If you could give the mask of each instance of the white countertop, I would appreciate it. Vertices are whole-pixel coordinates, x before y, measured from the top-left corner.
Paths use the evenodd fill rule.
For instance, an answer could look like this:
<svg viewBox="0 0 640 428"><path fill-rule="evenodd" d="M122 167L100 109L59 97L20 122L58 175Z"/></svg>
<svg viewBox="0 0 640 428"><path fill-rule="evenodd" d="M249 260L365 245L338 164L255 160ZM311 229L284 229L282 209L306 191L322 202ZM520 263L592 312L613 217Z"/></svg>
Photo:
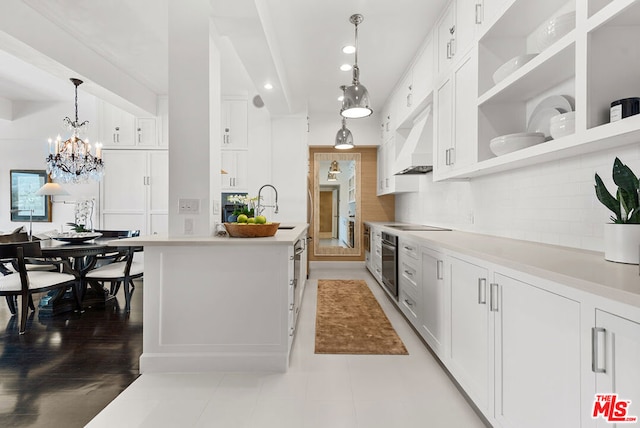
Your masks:
<svg viewBox="0 0 640 428"><path fill-rule="evenodd" d="M304 223L282 223L281 227L293 226L293 229L279 229L274 236L270 237L250 238L240 238L209 236L180 236L172 237L165 235L152 235L129 238L119 240L112 245L121 244L124 242L128 244L143 246L185 246L183 245L193 246L230 245L292 245L305 233L308 228L308 224Z"/></svg>
<svg viewBox="0 0 640 428"><path fill-rule="evenodd" d="M591 293L635 306L640 308L640 283L639 266L605 261L603 253L572 248L459 231L432 231L428 232L402 231L383 226L394 223L384 223L366 222L400 237L424 240L427 246L431 243L436 247L447 249L484 260Z"/></svg>

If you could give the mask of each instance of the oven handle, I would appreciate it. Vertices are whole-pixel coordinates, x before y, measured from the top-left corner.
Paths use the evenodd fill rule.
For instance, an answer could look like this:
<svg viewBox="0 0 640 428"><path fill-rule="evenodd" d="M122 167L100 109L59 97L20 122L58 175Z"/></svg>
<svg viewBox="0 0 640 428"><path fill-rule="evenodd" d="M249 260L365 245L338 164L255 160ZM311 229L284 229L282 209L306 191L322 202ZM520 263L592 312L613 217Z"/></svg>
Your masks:
<svg viewBox="0 0 640 428"><path fill-rule="evenodd" d="M397 248L395 245L391 244L386 241L382 241L382 247L386 248L392 251L395 255Z"/></svg>

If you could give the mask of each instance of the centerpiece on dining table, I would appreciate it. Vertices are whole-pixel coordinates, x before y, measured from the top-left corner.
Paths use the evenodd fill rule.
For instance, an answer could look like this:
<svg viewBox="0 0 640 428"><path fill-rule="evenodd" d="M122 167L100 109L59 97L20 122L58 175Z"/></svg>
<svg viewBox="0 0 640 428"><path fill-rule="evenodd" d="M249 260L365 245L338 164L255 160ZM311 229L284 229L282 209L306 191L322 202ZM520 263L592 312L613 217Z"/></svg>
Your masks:
<svg viewBox="0 0 640 428"><path fill-rule="evenodd" d="M241 237L245 238L266 237L274 236L278 229L280 223L268 222L265 216L259 215L254 216L258 197L252 197L241 195L230 195L227 200L232 203L238 204L238 207L228 219L230 221L223 223L230 237Z"/></svg>

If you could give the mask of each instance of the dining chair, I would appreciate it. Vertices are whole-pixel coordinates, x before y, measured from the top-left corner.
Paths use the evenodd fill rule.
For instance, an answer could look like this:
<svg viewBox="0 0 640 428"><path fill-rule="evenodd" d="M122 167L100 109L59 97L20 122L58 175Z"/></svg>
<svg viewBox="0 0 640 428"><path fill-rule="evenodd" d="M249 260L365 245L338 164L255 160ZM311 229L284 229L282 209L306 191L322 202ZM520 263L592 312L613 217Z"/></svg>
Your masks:
<svg viewBox="0 0 640 428"><path fill-rule="evenodd" d="M142 251L142 247L137 247L129 246L127 247L118 247L119 251L114 257L114 261L102 265L87 272L84 277L85 282L92 282L101 284L110 283L111 287L110 294L116 295L121 285L123 285L125 300L125 312L129 312L131 297L135 288L134 279L143 278L144 268L143 262L134 260L134 254L139 251Z"/></svg>
<svg viewBox="0 0 640 428"><path fill-rule="evenodd" d="M144 262L135 259L135 253L143 251L143 247L114 247L114 252L96 257L96 268L89 271L85 276L84 280L101 284L110 283L110 294L114 296L117 294L121 286L124 285L125 303L125 311L130 312L130 303L131 297L135 288L134 279L142 278L144 271ZM133 237L137 237L141 234L139 230L95 230L103 235L101 238L112 238L119 239Z"/></svg>
<svg viewBox="0 0 640 428"><path fill-rule="evenodd" d="M57 289L65 290L71 287L76 306L80 310L81 304L77 287L77 281L74 275L67 273L43 271L29 271L26 266L25 259L31 257L42 257L39 241L29 242L7 243L0 244L0 259L12 259L17 268L17 272L0 277L0 295L13 298L20 296L21 305L19 333L24 334L26 330L27 316L29 307L33 305L31 296L35 293L39 293Z"/></svg>

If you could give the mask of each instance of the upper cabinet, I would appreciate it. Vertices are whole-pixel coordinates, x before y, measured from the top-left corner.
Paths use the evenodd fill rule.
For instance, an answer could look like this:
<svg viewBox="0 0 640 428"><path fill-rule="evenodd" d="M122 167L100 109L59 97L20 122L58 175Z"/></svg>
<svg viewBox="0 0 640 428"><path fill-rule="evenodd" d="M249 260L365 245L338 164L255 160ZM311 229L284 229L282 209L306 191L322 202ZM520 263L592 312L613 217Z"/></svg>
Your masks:
<svg viewBox="0 0 640 428"><path fill-rule="evenodd" d="M472 46L476 36L477 28L482 8L482 4L481 0L453 0L449 4L444 13L436 24L437 50L437 59L438 75L448 73L456 62L465 55Z"/></svg>
<svg viewBox="0 0 640 428"><path fill-rule="evenodd" d="M422 109L429 95L433 89L433 62L434 48L433 39L429 37L421 50L409 68L400 84L394 97L395 101L395 110L396 118L395 122L396 128L400 126L414 113Z"/></svg>
<svg viewBox="0 0 640 428"><path fill-rule="evenodd" d="M166 144L163 146L159 138L159 120L155 117L149 117L139 118L106 102L98 101L99 134L101 138L101 142L105 148L150 148L161 147L166 148Z"/></svg>
<svg viewBox="0 0 640 428"><path fill-rule="evenodd" d="M438 179L474 177L631 144L640 139L640 115L610 122L610 106L613 101L636 96L640 91L640 81L636 78L640 63L637 55L630 55L640 34L640 3L632 0L541 0L509 0L496 2L484 29L480 30L478 41L477 97L474 118L477 122L476 146L477 160L463 167L437 174ZM498 155L491 150L491 141L498 137L518 132L545 132L545 142ZM550 133L550 116L574 110L575 119L570 130L562 135ZM530 57L504 73L495 73L509 67L508 63L523 54Z"/></svg>
<svg viewBox="0 0 640 428"><path fill-rule="evenodd" d="M221 149L244 149L248 148L248 120L247 99L224 99L222 102L222 113L221 120L223 133Z"/></svg>

